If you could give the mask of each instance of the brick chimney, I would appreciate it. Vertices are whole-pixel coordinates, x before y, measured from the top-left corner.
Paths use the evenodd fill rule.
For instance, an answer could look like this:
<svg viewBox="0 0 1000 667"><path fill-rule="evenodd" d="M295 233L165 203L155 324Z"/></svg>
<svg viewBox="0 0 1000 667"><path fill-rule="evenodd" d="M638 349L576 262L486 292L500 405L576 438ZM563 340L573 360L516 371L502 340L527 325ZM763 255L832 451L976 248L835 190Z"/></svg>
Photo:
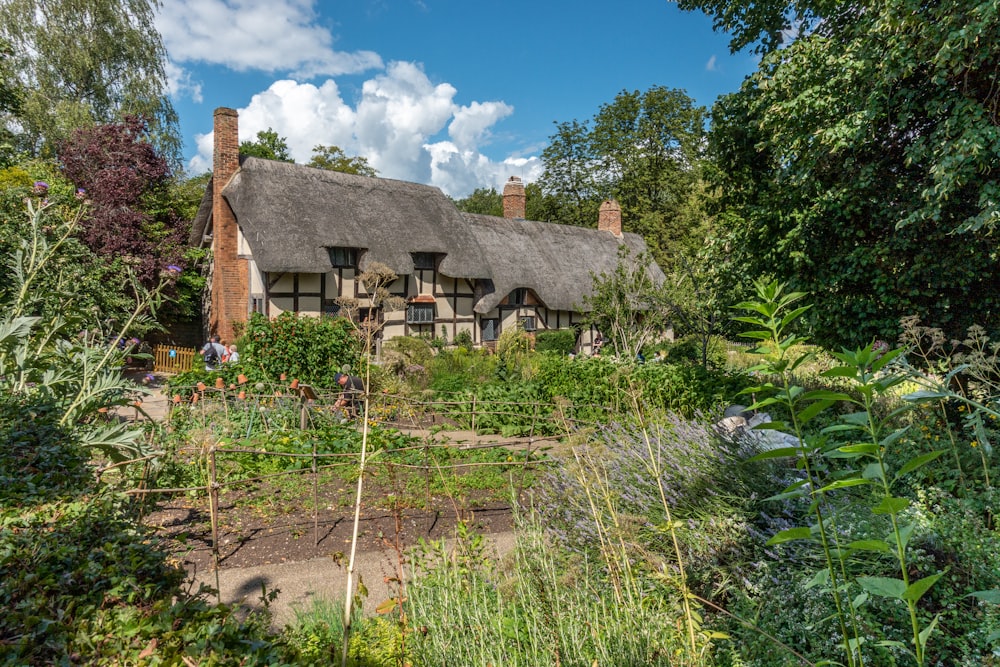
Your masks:
<svg viewBox="0 0 1000 667"><path fill-rule="evenodd" d="M622 228L621 209L619 204L614 200L605 200L600 206L599 211L598 230L609 232L618 238L622 238Z"/></svg>
<svg viewBox="0 0 1000 667"><path fill-rule="evenodd" d="M524 219L525 215L525 204L526 200L525 189L520 177L515 176L511 176L505 185L503 192L503 217L507 219Z"/></svg>
<svg viewBox="0 0 1000 667"><path fill-rule="evenodd" d="M233 323L247 320L249 294L249 281L247 261L238 257L238 232L236 218L228 203L222 195L222 191L239 168L238 113L231 108L217 108L214 113L213 202L212 216L213 242L213 265L211 281L211 308L209 320L209 332L220 336L223 341L230 343L235 342Z"/></svg>

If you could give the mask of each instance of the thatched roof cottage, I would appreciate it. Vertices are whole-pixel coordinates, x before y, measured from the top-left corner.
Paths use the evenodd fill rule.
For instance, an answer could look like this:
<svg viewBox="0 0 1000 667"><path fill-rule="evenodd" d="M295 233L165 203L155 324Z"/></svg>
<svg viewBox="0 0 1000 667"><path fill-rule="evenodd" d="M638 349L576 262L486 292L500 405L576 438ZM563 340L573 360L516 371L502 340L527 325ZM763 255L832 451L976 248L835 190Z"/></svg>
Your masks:
<svg viewBox="0 0 1000 667"><path fill-rule="evenodd" d="M464 214L438 188L390 179L358 176L239 155L237 113L224 107L215 111L215 150L213 175L192 228L192 244L211 244L213 258L208 326L211 332L232 340L234 324L256 311L272 317L286 311L309 315L337 314L347 302L358 303L365 315L383 324L382 336L444 333L450 341L461 331L468 331L475 343L490 343L506 327L519 323L527 330L580 328L583 297L591 292L592 274L615 271L620 245L627 245L635 255L647 249L640 236L621 232L621 210L613 200L602 204L598 230L524 220L524 186L513 176L504 189L504 217ZM365 310L370 304L357 276L374 262L388 266L398 277L389 290L406 301L406 310L388 313ZM582 332L581 345L588 345L591 332Z"/></svg>

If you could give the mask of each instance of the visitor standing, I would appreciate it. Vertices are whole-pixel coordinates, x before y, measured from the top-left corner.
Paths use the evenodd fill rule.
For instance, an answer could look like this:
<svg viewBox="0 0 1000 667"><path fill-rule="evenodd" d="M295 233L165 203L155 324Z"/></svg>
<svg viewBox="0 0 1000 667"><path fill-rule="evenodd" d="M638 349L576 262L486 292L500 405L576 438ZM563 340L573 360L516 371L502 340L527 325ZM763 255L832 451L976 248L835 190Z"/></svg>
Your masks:
<svg viewBox="0 0 1000 667"><path fill-rule="evenodd" d="M201 351L206 371L213 371L218 369L223 357L226 353L225 347L220 343L220 339L218 335L213 335L207 343L203 347Z"/></svg>

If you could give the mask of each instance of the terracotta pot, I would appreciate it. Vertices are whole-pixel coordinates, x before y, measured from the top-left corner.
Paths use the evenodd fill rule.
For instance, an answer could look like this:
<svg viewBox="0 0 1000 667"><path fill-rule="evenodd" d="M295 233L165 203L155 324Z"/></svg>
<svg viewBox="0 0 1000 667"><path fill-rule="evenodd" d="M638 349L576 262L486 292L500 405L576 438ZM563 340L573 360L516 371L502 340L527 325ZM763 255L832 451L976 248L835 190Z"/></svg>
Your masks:
<svg viewBox="0 0 1000 667"><path fill-rule="evenodd" d="M175 394L173 398L173 403L178 404L182 401L181 397L179 394Z"/></svg>
<svg viewBox="0 0 1000 667"><path fill-rule="evenodd" d="M248 382L248 379L243 373L239 374L237 380L238 384L242 385Z"/></svg>
<svg viewBox="0 0 1000 667"><path fill-rule="evenodd" d="M299 385L299 381L297 378L292 380L291 385L290 384L291 389L297 389Z"/></svg>
<svg viewBox="0 0 1000 667"><path fill-rule="evenodd" d="M286 373L281 373L280 376L280 381L285 381L286 379Z"/></svg>
<svg viewBox="0 0 1000 667"><path fill-rule="evenodd" d="M235 390L236 388L236 384L232 383L229 385L229 389L231 390Z"/></svg>
<svg viewBox="0 0 1000 667"><path fill-rule="evenodd" d="M135 402L134 400L134 406L138 408L142 406L143 404L144 403L140 400L136 400Z"/></svg>
<svg viewBox="0 0 1000 667"><path fill-rule="evenodd" d="M203 391L206 389L206 385L202 382L198 382L196 386L199 391Z"/></svg>
<svg viewBox="0 0 1000 667"><path fill-rule="evenodd" d="M238 393L238 399L243 400L247 399L246 398L246 392L242 390Z"/></svg>
<svg viewBox="0 0 1000 667"><path fill-rule="evenodd" d="M215 385L216 388L221 389L225 388L225 382L223 378L219 376L216 380Z"/></svg>
<svg viewBox="0 0 1000 667"><path fill-rule="evenodd" d="M102 408L98 408L98 412L104 414L105 414L108 412L108 408L106 407L100 407Z"/></svg>
<svg viewBox="0 0 1000 667"><path fill-rule="evenodd" d="M277 397L281 397L282 395L281 391L280 390L276 390L275 392L275 396Z"/></svg>
<svg viewBox="0 0 1000 667"><path fill-rule="evenodd" d="M192 403L197 403L199 399L200 395L201 394L196 393L192 395Z"/></svg>

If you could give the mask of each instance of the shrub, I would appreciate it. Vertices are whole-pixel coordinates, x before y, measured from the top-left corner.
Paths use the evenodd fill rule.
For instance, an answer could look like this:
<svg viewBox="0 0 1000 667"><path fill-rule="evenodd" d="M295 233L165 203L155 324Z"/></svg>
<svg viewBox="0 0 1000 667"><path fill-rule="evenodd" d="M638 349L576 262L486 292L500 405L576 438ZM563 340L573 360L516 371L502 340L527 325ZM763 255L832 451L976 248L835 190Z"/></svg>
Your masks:
<svg viewBox="0 0 1000 667"><path fill-rule="evenodd" d="M571 353L575 350L576 346L577 335L575 331L571 329L559 329L557 330L544 330L536 332L535 343L535 350L539 352L554 352L563 355L567 355Z"/></svg>
<svg viewBox="0 0 1000 667"><path fill-rule="evenodd" d="M272 320L260 314L254 314L247 323L240 339L241 364L251 373L259 369L265 378L277 378L282 374L321 387L335 387L334 376L345 365L356 368L360 356L361 342L352 323L344 318L298 316L293 313L285 312Z"/></svg>

